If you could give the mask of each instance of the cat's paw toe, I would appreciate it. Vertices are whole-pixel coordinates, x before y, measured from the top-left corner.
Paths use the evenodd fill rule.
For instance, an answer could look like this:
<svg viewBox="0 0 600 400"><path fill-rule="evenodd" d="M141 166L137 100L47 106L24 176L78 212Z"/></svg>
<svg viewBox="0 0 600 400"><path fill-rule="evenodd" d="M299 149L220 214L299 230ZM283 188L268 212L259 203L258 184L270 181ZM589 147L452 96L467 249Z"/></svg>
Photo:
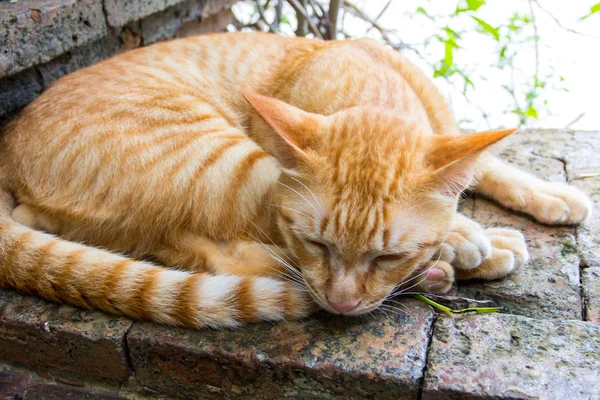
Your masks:
<svg viewBox="0 0 600 400"><path fill-rule="evenodd" d="M490 240L481 226L471 220L466 220L459 225L453 226L452 230L441 249L442 259L450 263L456 268L465 270L469 270L477 267L491 254L492 248Z"/></svg>
<svg viewBox="0 0 600 400"><path fill-rule="evenodd" d="M561 183L545 183L543 189L536 195L534 217L541 222L552 225L563 224L577 224L583 222L591 215L592 209L592 205L590 200L585 193L574 187Z"/></svg>
<svg viewBox="0 0 600 400"><path fill-rule="evenodd" d="M433 261L426 265L424 270L428 271L423 279L416 287L417 291L421 291L429 293L440 294L446 293L451 288L454 281L454 270L451 265L443 261Z"/></svg>
<svg viewBox="0 0 600 400"><path fill-rule="evenodd" d="M505 277L517 267L526 263L529 259L529 255L523 235L519 232L511 229L503 228L490 228L485 231L489 238L492 245L492 250L490 256L483 261L477 268L470 270L456 270L456 279L481 279L490 280L499 279Z"/></svg>
<svg viewBox="0 0 600 400"><path fill-rule="evenodd" d="M492 246L492 254L494 249L508 250L512 253L515 261L515 266L523 265L529 261L529 255L525 239L522 233L516 230L505 228L489 228L484 230L490 239Z"/></svg>

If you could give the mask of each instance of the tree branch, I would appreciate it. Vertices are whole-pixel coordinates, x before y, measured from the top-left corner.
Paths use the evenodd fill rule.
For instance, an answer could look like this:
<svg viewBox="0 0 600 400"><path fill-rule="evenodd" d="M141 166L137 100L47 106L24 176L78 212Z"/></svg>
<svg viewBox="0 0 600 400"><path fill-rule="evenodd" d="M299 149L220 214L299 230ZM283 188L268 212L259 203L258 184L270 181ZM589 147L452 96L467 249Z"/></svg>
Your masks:
<svg viewBox="0 0 600 400"><path fill-rule="evenodd" d="M344 0L331 0L329 6L328 15L329 19L328 30L330 40L337 40L337 24L339 13L339 8L344 4Z"/></svg>
<svg viewBox="0 0 600 400"><path fill-rule="evenodd" d="M384 41L385 41L394 48L394 41L390 38L388 34L388 30L382 26L375 20L371 18L362 10L357 6L350 2L346 0L343 4L344 8L345 9L357 17L367 22L380 33Z"/></svg>
<svg viewBox="0 0 600 400"><path fill-rule="evenodd" d="M277 3L275 9L275 23L278 30L281 21L283 5L284 0L277 0Z"/></svg>
<svg viewBox="0 0 600 400"><path fill-rule="evenodd" d="M261 5L260 0L259 0L255 2L257 11L258 11L260 19L264 21L266 25L267 25L270 32L275 33L277 29L273 24L269 23L265 15L265 10L263 6Z"/></svg>
<svg viewBox="0 0 600 400"><path fill-rule="evenodd" d="M534 2L540 10L541 10L549 16L559 27L568 32L583 36L599 39L599 37L585 33L577 31L568 27L565 27L559 20L556 16L555 16L549 11L540 4L538 0L533 0L533 4Z"/></svg>
<svg viewBox="0 0 600 400"><path fill-rule="evenodd" d="M306 18L300 14L298 14L297 17L297 24L296 35L298 36L305 37L308 32L308 24ZM306 8L307 3L307 0L299 0L300 4L304 7Z"/></svg>
<svg viewBox="0 0 600 400"><path fill-rule="evenodd" d="M310 30L318 39L324 39L321 33L317 27L314 23L309 17L305 8L296 0L287 0L291 7L295 10L298 15L302 15L306 20L308 24Z"/></svg>
<svg viewBox="0 0 600 400"><path fill-rule="evenodd" d="M539 61L540 57L539 52L539 39L537 22L533 8L533 2L536 0L529 0L529 7L531 16L531 20L534 31L535 55L535 73L534 80L535 78L534 86L537 86L538 82L539 74Z"/></svg>

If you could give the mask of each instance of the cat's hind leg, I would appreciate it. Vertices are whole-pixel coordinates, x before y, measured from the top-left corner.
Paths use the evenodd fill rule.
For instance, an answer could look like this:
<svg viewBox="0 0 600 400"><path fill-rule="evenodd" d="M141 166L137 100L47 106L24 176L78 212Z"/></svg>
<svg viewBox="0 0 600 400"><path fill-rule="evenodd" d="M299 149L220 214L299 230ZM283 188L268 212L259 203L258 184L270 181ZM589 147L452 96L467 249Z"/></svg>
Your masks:
<svg viewBox="0 0 600 400"><path fill-rule="evenodd" d="M581 190L560 182L547 182L535 177L508 164L491 155L483 155L478 165L478 174L475 191L493 199L508 208L531 215L540 222L551 225L564 224L575 224L583 222L590 215L592 210L591 201Z"/></svg>
<svg viewBox="0 0 600 400"><path fill-rule="evenodd" d="M53 234L58 233L59 227L59 221L35 207L25 203L21 203L12 211L12 219L21 224L33 229Z"/></svg>
<svg viewBox="0 0 600 400"><path fill-rule="evenodd" d="M220 242L204 237L190 234L160 248L153 254L162 264L191 271L203 271L218 274L230 274L248 276L268 276L285 280L298 279L300 274L293 260L278 246L243 240L234 240L230 242Z"/></svg>

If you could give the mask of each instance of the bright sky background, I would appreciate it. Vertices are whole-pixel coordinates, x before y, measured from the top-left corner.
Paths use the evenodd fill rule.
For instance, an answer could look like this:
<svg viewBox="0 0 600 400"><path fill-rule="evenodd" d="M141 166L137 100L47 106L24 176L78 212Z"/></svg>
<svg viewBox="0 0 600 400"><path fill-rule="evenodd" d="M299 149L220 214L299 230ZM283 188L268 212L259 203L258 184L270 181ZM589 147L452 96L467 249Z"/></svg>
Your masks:
<svg viewBox="0 0 600 400"><path fill-rule="evenodd" d="M596 37L592 38L572 33L560 28L552 18L542 11L534 9L537 21L540 39L540 70L542 75L551 72L549 66L554 70L554 76L561 75L566 79L562 84L569 91L547 90L548 106L553 115L541 112L538 120L531 123L532 127L564 128L583 113L581 119L569 127L574 129L591 130L600 130L600 14L596 14L585 20L579 21L596 1L584 0L571 1L555 0L540 0L540 4L558 18L562 25ZM487 66L496 62L498 51L497 44L492 38L477 34L463 35L463 49L457 50L454 61L459 62L461 58L482 69L489 81L475 80L475 90L468 96L490 115L490 123L495 126L506 126L519 122L517 117L504 112L511 101L509 93L497 83L509 78L502 76L509 73ZM394 0L380 20L381 25L399 30L402 41L409 43L418 43L436 29L437 22L430 22L424 17L405 18L406 13L414 11L419 6L426 8L430 14L448 14L455 9L457 2L449 0ZM489 0L476 14L493 26L504 24L515 11L529 13L529 2L525 0ZM481 113L466 103L463 97L450 88L439 78L435 81L451 99L458 119L471 118L473 123L463 124L475 128L484 128ZM517 61L519 67L525 71L533 71L535 67L535 54L532 47L519 53ZM387 4L386 0L358 1L374 17ZM412 60L431 73L431 69L417 57L411 56ZM442 44L432 60L442 58L443 49ZM465 23L471 24L471 20L465 19Z"/></svg>
<svg viewBox="0 0 600 400"><path fill-rule="evenodd" d="M575 34L561 28L546 12L534 7L540 41L540 76L552 75L549 80L557 89L545 89L543 95L548 101L549 113L540 108L539 119L530 121L529 127L552 128L569 128L583 130L600 130L600 12L583 21L579 20L599 0L538 0L541 5L558 19L564 27L573 29L594 37ZM511 96L501 85L511 81L510 71L491 67L498 59L499 45L492 37L476 33L462 34L461 48L455 52L454 62L471 70L470 77L476 86L468 91L469 104L459 90L448 86L444 80L439 78L434 81L450 100L458 120L463 128L486 129L489 124L492 128L518 125L518 117L510 112L513 107ZM452 13L457 6L458 0L393 0L390 6L379 20L380 25L397 30L397 36L403 43L418 44L440 30L448 21L443 18L435 18L433 22L424 16L415 14L416 7L423 7L432 15L447 15ZM510 16L517 11L522 14L529 14L529 0L489 0L475 14L493 26L506 24ZM535 55L533 43L523 45L515 60L515 65L521 72L514 77L516 91L523 93L529 89L522 80L533 75L535 67ZM444 50L443 44L433 41L429 53L421 53L427 62L408 52L404 53L432 76L433 72L428 63L433 63L443 58ZM347 17L345 23L346 31L355 37L366 36L378 37L378 33L361 20ZM358 5L371 16L376 17L388 0L353 0ZM450 23L454 30L472 30L475 22L464 12L461 18ZM481 109L488 113L488 123L483 119ZM565 77L563 82L559 81L559 76Z"/></svg>

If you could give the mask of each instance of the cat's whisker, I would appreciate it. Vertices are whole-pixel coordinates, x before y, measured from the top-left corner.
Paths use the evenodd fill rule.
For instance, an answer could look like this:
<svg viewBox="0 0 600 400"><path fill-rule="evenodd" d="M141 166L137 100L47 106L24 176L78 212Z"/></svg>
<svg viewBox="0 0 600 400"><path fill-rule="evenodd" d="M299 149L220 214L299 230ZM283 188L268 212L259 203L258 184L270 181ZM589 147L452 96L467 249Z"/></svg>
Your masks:
<svg viewBox="0 0 600 400"><path fill-rule="evenodd" d="M282 260L273 255L266 253L269 256L274 260L276 261L283 267L288 271L291 272L291 267L287 265L286 265L285 261ZM282 271L276 270L282 273L284 273L296 282L300 283L304 283L302 278L300 276L293 274L286 273ZM277 270L273 267L268 266L271 269Z"/></svg>
<svg viewBox="0 0 600 400"><path fill-rule="evenodd" d="M407 315L411 317L415 317L414 316L413 314L399 308L394 307L389 305L382 304L378 309L386 311L396 315Z"/></svg>
<svg viewBox="0 0 600 400"><path fill-rule="evenodd" d="M412 288L417 286L427 279L428 274L437 264L440 261L442 253L439 251L438 259L429 267L418 274L406 280L399 283L386 298L390 298L398 295L403 293ZM402 288L402 286L413 280L422 276L425 275L419 282L407 288ZM444 242L437 248L436 252L440 250L440 249L445 242Z"/></svg>
<svg viewBox="0 0 600 400"><path fill-rule="evenodd" d="M284 260L276 253L266 244L261 241L261 240L251 233L247 231L247 234L254 238L259 245L261 245L263 251L272 258L279 262L290 271L290 272L299 277L303 277L299 271L299 268L291 258L283 253L282 253L290 262L294 264L293 267L291 264Z"/></svg>
<svg viewBox="0 0 600 400"><path fill-rule="evenodd" d="M267 237L273 246L277 247L277 246L271 238L265 233L263 229L258 226L257 224L250 220L249 220L254 226L257 229L266 237ZM282 253L289 261L292 264L297 268L299 269L299 267L295 261L289 256L284 252L282 250ZM263 245L268 247L268 245L263 242L258 238L251 233L247 232L250 236L252 236L255 240Z"/></svg>
<svg viewBox="0 0 600 400"><path fill-rule="evenodd" d="M306 217L312 221L317 225L318 225L318 223L316 219L315 219L311 216L305 213L290 207L278 205L273 204L272 206L275 207L289 210L297 213Z"/></svg>
<svg viewBox="0 0 600 400"><path fill-rule="evenodd" d="M319 209L318 211L314 204L310 201L303 195L296 190L285 184L279 181L276 182L281 185L290 190L298 195L308 203L314 210L317 214L320 214Z"/></svg>
<svg viewBox="0 0 600 400"><path fill-rule="evenodd" d="M436 202L436 200L429 200L415 205L404 210L403 210L404 212L409 211L415 208L428 204Z"/></svg>
<svg viewBox="0 0 600 400"><path fill-rule="evenodd" d="M419 285L426 280L427 280L427 275L425 275L420 281L413 285L409 287L398 292L396 295L401 294L406 291L411 289ZM428 272L435 267L435 266L439 260L439 258L429 269L428 267Z"/></svg>
<svg viewBox="0 0 600 400"><path fill-rule="evenodd" d="M391 300L387 300L386 302L382 303L382 305L402 309L408 312L410 310L403 302ZM391 303L393 304L388 304Z"/></svg>
<svg viewBox="0 0 600 400"><path fill-rule="evenodd" d="M397 314L401 314L410 315L406 310L396 307L389 305L383 305L378 308L384 310L385 310L393 312Z"/></svg>
<svg viewBox="0 0 600 400"><path fill-rule="evenodd" d="M296 178L292 176L289 177L304 187L312 196L321 209L321 210L323 214L324 215L326 211L324 206L322 202L321 202L310 188L309 188L302 182Z"/></svg>
<svg viewBox="0 0 600 400"><path fill-rule="evenodd" d="M289 274L284 271L278 270L278 269L274 267L268 266L268 268L278 273L283 276L287 277L289 279L288 280L304 285L304 282L297 277Z"/></svg>
<svg viewBox="0 0 600 400"><path fill-rule="evenodd" d="M271 266L266 266L270 269L274 271L279 274L288 278L288 280L292 281L305 287L306 285L304 281L301 277L297 275L291 274L287 272L279 270ZM288 265L282 260L278 259L274 256L268 253L265 253L269 256L276 261L288 271L292 271Z"/></svg>
<svg viewBox="0 0 600 400"><path fill-rule="evenodd" d="M394 304L393 305L389 304L386 305L389 305L403 309L405 312L410 313L409 308L404 304L402 302L390 300L386 300L389 302Z"/></svg>
<svg viewBox="0 0 600 400"><path fill-rule="evenodd" d="M296 279L300 281L303 279L301 274L292 266L282 259L277 255L273 253L269 253L272 251L267 247L263 248L268 252L266 254L276 261L283 267Z"/></svg>
<svg viewBox="0 0 600 400"><path fill-rule="evenodd" d="M275 279L279 279L292 285L296 288L296 290L303 292L308 292L308 291L305 286L303 286L298 282L295 281L289 277L289 275L283 273L273 268L274 273L269 274L269 276L275 278Z"/></svg>
<svg viewBox="0 0 600 400"><path fill-rule="evenodd" d="M277 262L288 271L291 273L287 273L283 271L278 270L274 267L268 266L267 267L285 276L290 280L305 287L305 283L302 277L297 270L280 258L275 254L272 251L268 246L263 243L259 241L263 251L270 257Z"/></svg>

